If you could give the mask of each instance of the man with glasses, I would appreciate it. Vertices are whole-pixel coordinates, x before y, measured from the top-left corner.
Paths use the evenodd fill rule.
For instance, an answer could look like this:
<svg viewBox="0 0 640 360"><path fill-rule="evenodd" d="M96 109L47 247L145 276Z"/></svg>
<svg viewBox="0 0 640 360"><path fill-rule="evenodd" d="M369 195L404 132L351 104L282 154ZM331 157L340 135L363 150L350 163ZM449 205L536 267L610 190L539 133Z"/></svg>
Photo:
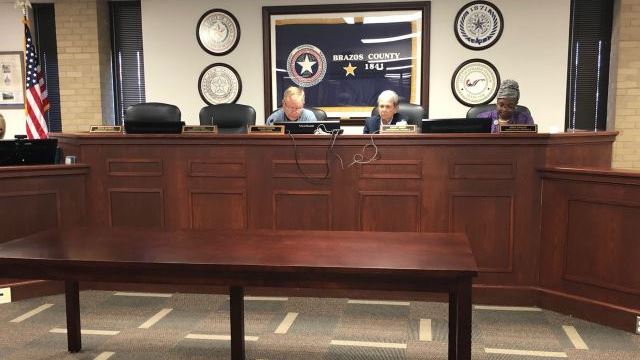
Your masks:
<svg viewBox="0 0 640 360"><path fill-rule="evenodd" d="M304 89L292 86L286 89L283 96L282 107L270 115L266 121L266 125L271 125L275 122L295 121L304 122L315 122L317 120L313 112L304 108L305 98Z"/></svg>

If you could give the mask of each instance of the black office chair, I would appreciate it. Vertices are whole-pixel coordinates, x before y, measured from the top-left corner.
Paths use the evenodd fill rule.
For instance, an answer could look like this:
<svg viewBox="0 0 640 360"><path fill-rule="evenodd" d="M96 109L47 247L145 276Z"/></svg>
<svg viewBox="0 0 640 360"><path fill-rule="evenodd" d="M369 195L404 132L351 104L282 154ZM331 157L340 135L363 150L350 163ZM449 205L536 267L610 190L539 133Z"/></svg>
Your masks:
<svg viewBox="0 0 640 360"><path fill-rule="evenodd" d="M154 102L150 102L148 103L141 103L129 106L125 111L125 123L129 121L140 122L181 122L181 113L178 107L174 105Z"/></svg>
<svg viewBox="0 0 640 360"><path fill-rule="evenodd" d="M307 109L313 112L315 116L317 121L325 121L327 120L327 116L325 111L321 109L317 108L309 108Z"/></svg>
<svg viewBox="0 0 640 360"><path fill-rule="evenodd" d="M397 112L407 119L407 124L412 125L420 125L422 120L424 117L424 111L423 106L409 103L399 103ZM378 110L377 106L372 109L371 116L378 115Z"/></svg>
<svg viewBox="0 0 640 360"><path fill-rule="evenodd" d="M484 112L491 111L496 109L496 104L485 104L483 105L477 105L472 107L467 111L466 118L477 118L479 114ZM526 106L520 105L516 105L516 111L521 113L525 113L530 115L530 110Z"/></svg>
<svg viewBox="0 0 640 360"><path fill-rule="evenodd" d="M256 110L252 107L247 105L231 103L233 104L222 104L205 106L200 110L199 119L201 125L217 125L218 129L218 133L225 134L232 134L247 133L247 125L255 125L256 117Z"/></svg>

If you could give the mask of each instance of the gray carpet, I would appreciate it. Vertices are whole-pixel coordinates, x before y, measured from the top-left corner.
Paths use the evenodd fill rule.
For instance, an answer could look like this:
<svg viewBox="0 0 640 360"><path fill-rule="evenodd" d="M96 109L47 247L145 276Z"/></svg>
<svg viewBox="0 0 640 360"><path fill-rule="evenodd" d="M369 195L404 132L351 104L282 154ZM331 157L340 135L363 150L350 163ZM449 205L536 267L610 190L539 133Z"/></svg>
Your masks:
<svg viewBox="0 0 640 360"><path fill-rule="evenodd" d="M211 335L225 336L229 334L228 298L220 295L170 294L166 297L117 295L113 292L97 291L84 291L80 293L82 330L117 331L115 335L82 334L83 352L76 354L66 353L66 334L51 331L65 328L64 296L51 296L0 305L0 359L95 359L99 360L176 359L229 359L229 341L210 339ZM246 299L245 304L246 330L247 359L282 360L297 359L314 360L380 360L447 359L447 303L412 302L393 304L368 304L350 303L347 299L327 298L291 298L280 299ZM473 308L473 359L599 359L640 360L640 336L536 308L504 309ZM25 317L36 308L39 312ZM138 328L145 323L148 328Z"/></svg>

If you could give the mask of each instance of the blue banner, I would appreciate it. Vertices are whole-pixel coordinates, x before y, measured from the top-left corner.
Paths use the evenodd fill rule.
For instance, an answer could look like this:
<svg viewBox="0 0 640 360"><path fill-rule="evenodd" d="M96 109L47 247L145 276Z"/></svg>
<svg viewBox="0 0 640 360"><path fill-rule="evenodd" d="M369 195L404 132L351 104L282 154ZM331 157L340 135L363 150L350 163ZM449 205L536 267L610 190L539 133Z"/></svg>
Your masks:
<svg viewBox="0 0 640 360"><path fill-rule="evenodd" d="M377 96L384 90L395 90L404 101L410 101L419 80L416 72L420 64L415 52L421 48L420 34L414 33L416 27L414 22L337 24L325 23L286 23L280 24L277 20L275 30L276 38L275 75L277 90L276 106L280 105L283 92L288 86L299 86L305 89L307 107L370 107L376 104Z"/></svg>

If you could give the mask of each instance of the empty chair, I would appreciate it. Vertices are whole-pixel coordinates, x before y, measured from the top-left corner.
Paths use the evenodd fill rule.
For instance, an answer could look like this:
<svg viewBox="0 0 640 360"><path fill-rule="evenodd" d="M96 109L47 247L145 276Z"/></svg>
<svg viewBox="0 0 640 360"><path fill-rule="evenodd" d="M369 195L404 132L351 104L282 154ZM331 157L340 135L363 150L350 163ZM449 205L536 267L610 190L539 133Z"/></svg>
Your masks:
<svg viewBox="0 0 640 360"><path fill-rule="evenodd" d="M175 122L179 123L181 120L181 113L178 107L174 105L155 102L150 102L146 103L141 103L129 106L125 111L125 123L130 121L135 122Z"/></svg>
<svg viewBox="0 0 640 360"><path fill-rule="evenodd" d="M218 133L247 133L247 125L255 125L256 116L256 112L254 108L250 106L241 104L219 104L206 106L201 109L199 115L199 120L201 125L217 125L218 129Z"/></svg>
<svg viewBox="0 0 640 360"><path fill-rule="evenodd" d="M479 114L489 111L496 110L496 104L485 104L481 105L477 105L472 107L467 111L466 118L477 118ZM526 106L520 105L516 105L516 112L525 113L530 115L530 110Z"/></svg>
<svg viewBox="0 0 640 360"><path fill-rule="evenodd" d="M397 112L405 118L406 118L409 125L420 125L421 121L424 117L424 111L423 106L409 103L399 103ZM377 106L372 109L371 115L373 116L378 115L378 110Z"/></svg>

